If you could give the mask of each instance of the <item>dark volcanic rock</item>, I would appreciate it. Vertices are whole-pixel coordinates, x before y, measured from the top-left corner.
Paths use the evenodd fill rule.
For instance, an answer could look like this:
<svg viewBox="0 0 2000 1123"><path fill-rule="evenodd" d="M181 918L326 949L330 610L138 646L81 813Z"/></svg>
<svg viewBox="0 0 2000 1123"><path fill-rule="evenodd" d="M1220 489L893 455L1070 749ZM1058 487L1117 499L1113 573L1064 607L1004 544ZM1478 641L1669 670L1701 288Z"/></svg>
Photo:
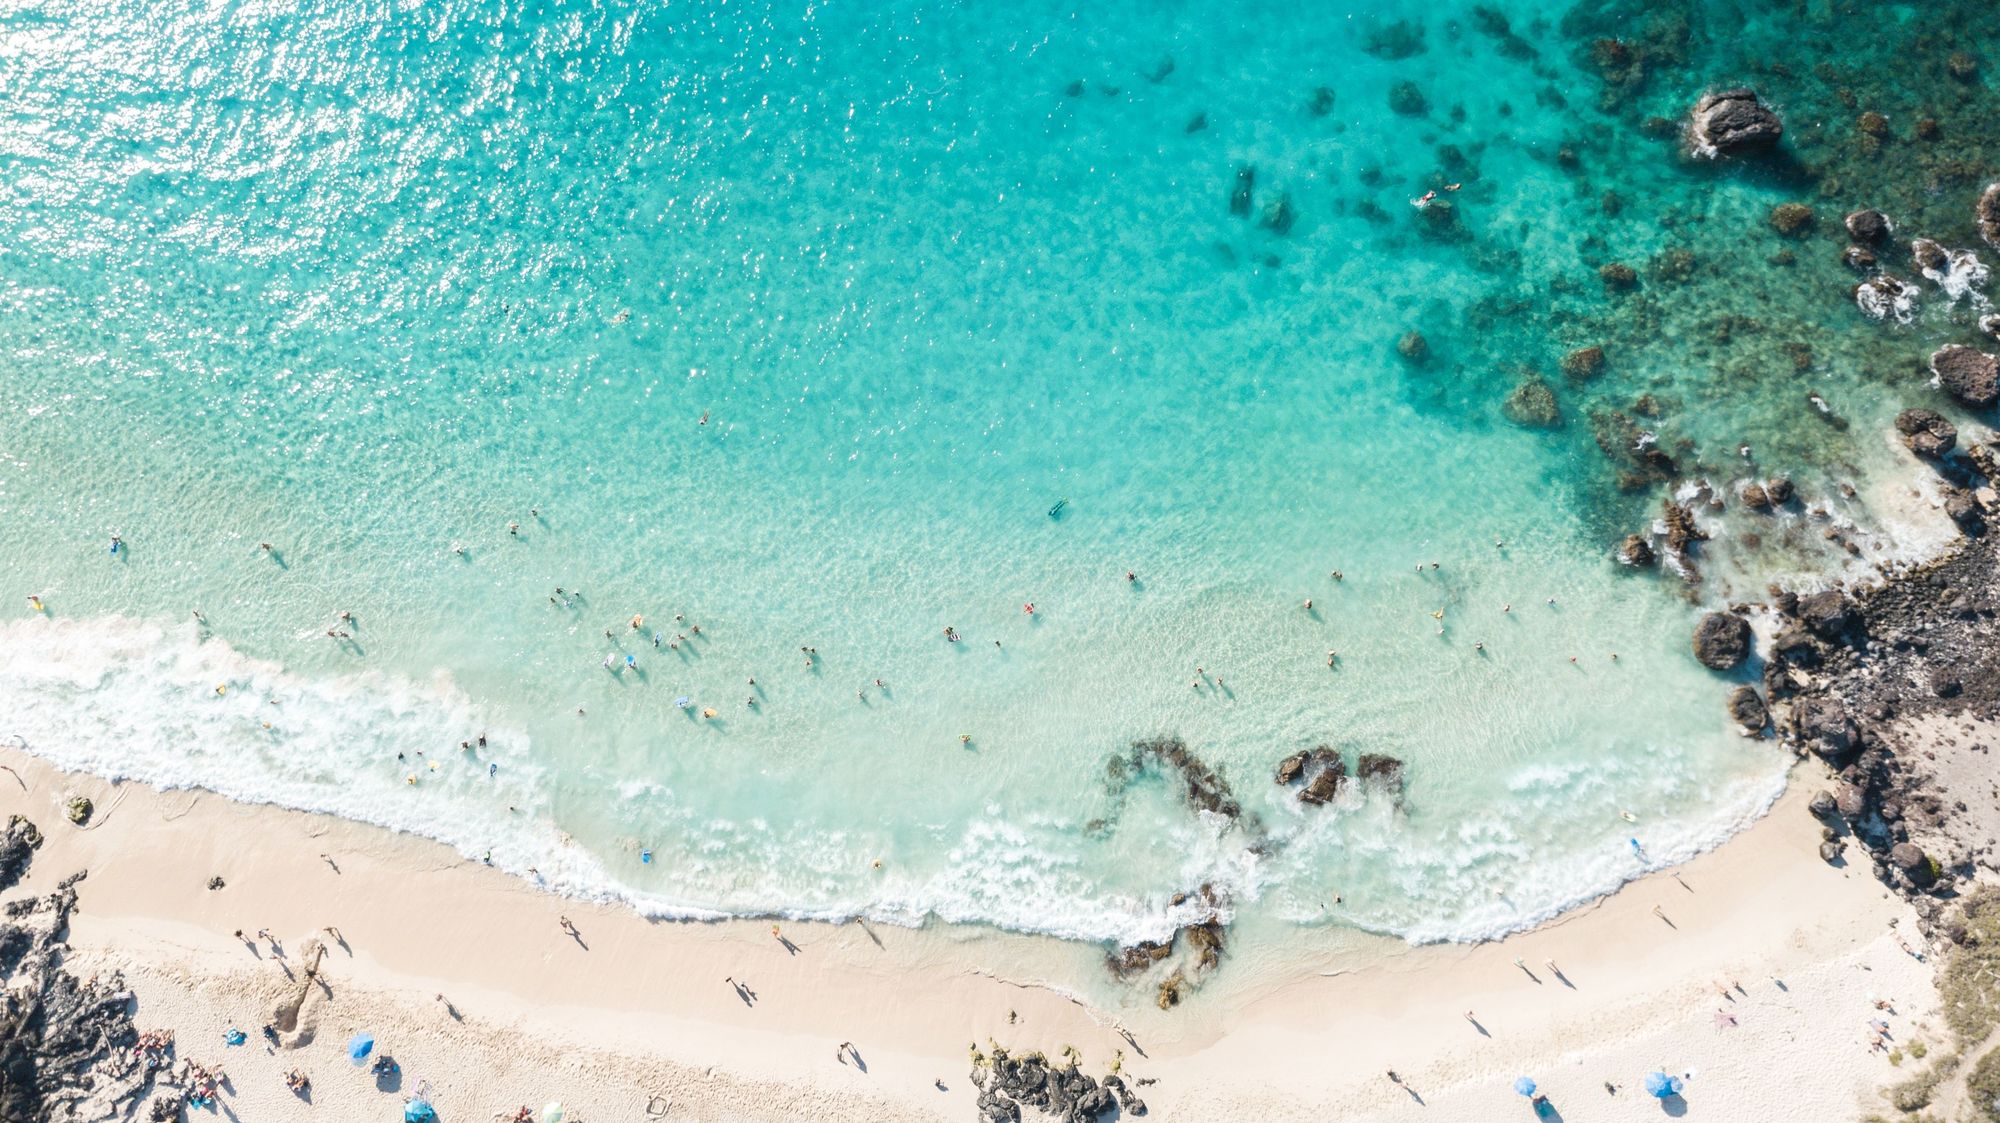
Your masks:
<svg viewBox="0 0 2000 1123"><path fill-rule="evenodd" d="M0 1120L12 1121L126 1118L135 1111L154 1079L133 1051L138 1039L131 1017L132 998L117 976L81 981L63 967L69 917L76 904L74 885L81 873L63 881L49 897L16 902L7 909L11 920L0 926L0 945L8 949L5 988L0 994ZM10 838L21 824L19 820L9 828Z"/></svg>
<svg viewBox="0 0 2000 1123"><path fill-rule="evenodd" d="M1778 115L1762 103L1752 89L1736 88L1706 94L1697 101L1691 113L1689 135L1690 148L1695 155L1707 158L1750 155L1771 150L1782 138L1783 128Z"/></svg>
<svg viewBox="0 0 2000 1123"><path fill-rule="evenodd" d="M1762 699L1752 686L1738 686L1731 692L1727 704L1730 717L1747 735L1754 735L1762 732L1768 722L1768 711Z"/></svg>
<svg viewBox="0 0 2000 1123"><path fill-rule="evenodd" d="M1798 597L1796 613L1801 622L1817 636L1828 641L1841 638L1851 624L1847 599L1835 589Z"/></svg>
<svg viewBox="0 0 2000 1123"><path fill-rule="evenodd" d="M35 851L43 843L42 835L33 823L18 814L9 818L4 836L0 836L0 890L11 889L25 874Z"/></svg>
<svg viewBox="0 0 2000 1123"><path fill-rule="evenodd" d="M1832 819L1837 813L1837 803L1832 793L1828 791L1823 790L1816 793L1809 802L1808 809L1814 816L1823 819Z"/></svg>
<svg viewBox="0 0 2000 1123"><path fill-rule="evenodd" d="M1957 430L1950 421L1933 411L1919 408L1902 411L1895 420L1895 427L1905 445L1920 456L1939 458L1949 453L1956 444Z"/></svg>
<svg viewBox="0 0 2000 1123"><path fill-rule="evenodd" d="M1748 622L1733 614L1716 612L1704 616L1694 633L1693 648L1696 658L1707 667L1717 670L1730 670L1742 664L1749 654L1752 636Z"/></svg>
<svg viewBox="0 0 2000 1123"><path fill-rule="evenodd" d="M1985 531L1985 513L1971 491L1962 488L1950 487L1945 491L1943 504L1946 515L1966 534L1976 536Z"/></svg>
<svg viewBox="0 0 2000 1123"><path fill-rule="evenodd" d="M1926 886L1935 881L1935 872L1931 860L1921 847L1905 841L1895 844L1890 851L1890 862L1915 885Z"/></svg>
<svg viewBox="0 0 2000 1123"><path fill-rule="evenodd" d="M1795 489L1793 484L1789 479L1781 477L1775 477L1766 481L1764 487L1770 502L1775 506L1782 506L1792 501L1795 496Z"/></svg>
<svg viewBox="0 0 2000 1123"><path fill-rule="evenodd" d="M1858 746L1860 735L1858 728L1849 716L1843 703L1836 697L1818 696L1801 700L1794 706L1793 717L1796 734L1814 752L1830 761L1840 761Z"/></svg>
<svg viewBox="0 0 2000 1123"><path fill-rule="evenodd" d="M1862 209L1847 215L1844 222L1846 230L1856 243L1863 245L1876 245L1887 239L1892 234L1892 225L1888 217L1878 210Z"/></svg>
<svg viewBox="0 0 2000 1123"><path fill-rule="evenodd" d="M2000 359L1968 347L1952 344L1939 348L1931 357L1930 366L1942 389L1961 402L1979 408L1990 406L2000 399Z"/></svg>

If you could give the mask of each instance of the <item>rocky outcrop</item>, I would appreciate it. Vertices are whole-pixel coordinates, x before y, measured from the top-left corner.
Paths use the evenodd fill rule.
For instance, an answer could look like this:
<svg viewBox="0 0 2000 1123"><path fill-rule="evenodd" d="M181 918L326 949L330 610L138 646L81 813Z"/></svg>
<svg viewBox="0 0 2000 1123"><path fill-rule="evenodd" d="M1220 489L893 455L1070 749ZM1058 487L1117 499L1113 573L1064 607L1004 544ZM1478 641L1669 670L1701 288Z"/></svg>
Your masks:
<svg viewBox="0 0 2000 1123"><path fill-rule="evenodd" d="M1860 730L1839 698L1828 696L1806 698L1795 704L1792 711L1793 731L1796 738L1813 752L1832 762L1840 762L1858 747L1861 737Z"/></svg>
<svg viewBox="0 0 2000 1123"><path fill-rule="evenodd" d="M1735 688L1730 694L1727 704L1729 716L1742 732L1749 736L1756 736L1764 730L1769 720L1768 710L1755 688L1746 685Z"/></svg>
<svg viewBox="0 0 2000 1123"><path fill-rule="evenodd" d="M1155 740L1138 742L1132 746L1129 763L1135 770L1154 764L1172 770L1181 780L1183 797L1190 807L1233 820L1242 815L1241 807L1224 778L1196 756L1177 738L1164 738ZM1114 761L1114 775L1122 772Z"/></svg>
<svg viewBox="0 0 2000 1123"><path fill-rule="evenodd" d="M1630 534L1622 541L1618 550L1618 556L1621 563L1630 566L1641 568L1652 566L1656 561L1656 556L1650 544L1644 536L1639 534Z"/></svg>
<svg viewBox="0 0 2000 1123"><path fill-rule="evenodd" d="M1845 596L1837 590L1827 590L1798 598L1795 613L1801 623L1820 639L1831 641L1841 640L1852 624L1849 604Z"/></svg>
<svg viewBox="0 0 2000 1123"><path fill-rule="evenodd" d="M970 1078L980 1093L975 1103L982 1123L1019 1123L1023 1107L1031 1107L1061 1123L1092 1123L1116 1111L1128 1116L1144 1116L1148 1109L1117 1074L1110 1074L1101 1082L1083 1073L1074 1059L1059 1068L1038 1052L1016 1057L1003 1048L996 1048L990 1056L975 1056Z"/></svg>
<svg viewBox="0 0 2000 1123"><path fill-rule="evenodd" d="M2000 249L2000 183L1993 183L1984 190L1975 207L1975 218L1980 236L1987 244Z"/></svg>
<svg viewBox="0 0 2000 1123"><path fill-rule="evenodd" d="M1934 411L1919 408L1902 411L1895 420L1895 427L1903 442L1913 453L1929 458L1942 458L1955 447L1958 432L1952 423Z"/></svg>
<svg viewBox="0 0 2000 1123"><path fill-rule="evenodd" d="M1707 158L1750 156L1772 150L1782 138L1783 128L1780 118L1750 88L1734 88L1702 95L1691 111L1688 137L1690 150L1696 156Z"/></svg>
<svg viewBox="0 0 2000 1123"><path fill-rule="evenodd" d="M1275 772L1275 781L1279 786L1288 785L1296 781L1301 777L1310 758L1310 754L1304 750L1280 760Z"/></svg>
<svg viewBox="0 0 2000 1123"><path fill-rule="evenodd" d="M1308 761L1304 768L1307 781L1296 797L1301 802L1316 806L1326 804L1336 798L1347 779L1347 770L1344 760L1337 751L1326 745L1320 745L1308 754Z"/></svg>
<svg viewBox="0 0 2000 1123"><path fill-rule="evenodd" d="M9 903L0 934L0 1080L0 1121L131 1118L152 1086L153 1074L134 1048L139 1039L131 1018L133 999L117 976L81 980L63 967L69 918L76 905L75 885L84 875L79 873L60 882L52 895ZM33 826L17 818L6 832L10 847L31 837Z"/></svg>
<svg viewBox="0 0 2000 1123"><path fill-rule="evenodd" d="M1356 776L1361 782L1389 792L1400 797L1404 786L1405 765L1400 759L1384 754L1364 753L1357 759Z"/></svg>
<svg viewBox="0 0 2000 1123"><path fill-rule="evenodd" d="M1791 502L1795 497L1795 487L1790 479L1782 477L1775 477L1766 481L1764 487L1772 506L1783 506Z"/></svg>
<svg viewBox="0 0 2000 1123"><path fill-rule="evenodd" d="M1693 636L1693 650L1696 658L1705 666L1718 671L1729 671L1741 665L1750 653L1752 636L1748 621L1731 613L1713 612L1703 617Z"/></svg>
<svg viewBox="0 0 2000 1123"><path fill-rule="evenodd" d="M1937 870L1932 860L1921 847L1911 842L1903 841L1891 846L1889 856L1890 862L1912 885L1920 888L1929 886L1936 880Z"/></svg>
<svg viewBox="0 0 2000 1123"><path fill-rule="evenodd" d="M1878 210L1864 209L1850 213L1844 220L1844 226L1850 237L1859 245L1872 246L1881 244L1891 236L1893 227L1888 217Z"/></svg>
<svg viewBox="0 0 2000 1123"><path fill-rule="evenodd" d="M1931 357L1930 369L1943 390L1962 403L1977 408L1984 408L2000 402L2000 359L1969 347L1951 344L1938 349Z"/></svg>

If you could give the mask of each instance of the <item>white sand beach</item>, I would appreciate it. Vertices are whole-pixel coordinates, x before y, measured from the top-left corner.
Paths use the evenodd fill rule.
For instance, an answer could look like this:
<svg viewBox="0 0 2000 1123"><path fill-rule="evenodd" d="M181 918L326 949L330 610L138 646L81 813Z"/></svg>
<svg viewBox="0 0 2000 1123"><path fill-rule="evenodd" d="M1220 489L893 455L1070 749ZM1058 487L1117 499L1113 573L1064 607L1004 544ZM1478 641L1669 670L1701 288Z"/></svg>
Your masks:
<svg viewBox="0 0 2000 1123"><path fill-rule="evenodd" d="M139 1028L174 1030L180 1056L226 1068L228 1112L255 1121L398 1119L403 1095L425 1082L444 1120L481 1120L558 1100L574 1120L974 1120L967 1045L1080 1052L1086 1070L1100 1075L1116 1055L1155 1119L1528 1119L1513 1079L1532 1076L1566 1118L1649 1120L1663 1111L1639 1086L1650 1069L1686 1075L1684 1098L1667 1106L1691 1119L1856 1119L1899 1070L1869 1044L1868 1020L1884 1017L1896 1042L1935 1040L1931 970L1898 946L1898 926L1919 947L1908 908L1861 869L1830 867L1817 857L1818 826L1802 807L1820 774L1806 763L1771 814L1715 851L1535 930L1494 944L1414 947L1380 938L1302 938L1286 968L1200 992L1174 1011L1156 1011L1146 994L1121 1011L1096 1010L1066 994L1092 959L1056 942L967 930L785 924L783 947L766 922L670 923L546 894L427 841L318 816L64 774L10 749L1 810L40 822L49 836L16 896L46 892L60 877L88 868L70 938L72 972L122 975L136 996ZM344 1042L365 1030L402 1066L400 1079L382 1084L345 1060ZM278 1004L304 990L300 1044L274 1050L258 1034ZM64 821L59 800L72 791L92 797L99 811L84 830ZM300 975L312 939L329 945L315 982ZM312 1077L310 1099L293 1096L281 1079L293 1067ZM240 1048L223 1044L231 1026L249 1035ZM267 928L283 952L253 936Z"/></svg>

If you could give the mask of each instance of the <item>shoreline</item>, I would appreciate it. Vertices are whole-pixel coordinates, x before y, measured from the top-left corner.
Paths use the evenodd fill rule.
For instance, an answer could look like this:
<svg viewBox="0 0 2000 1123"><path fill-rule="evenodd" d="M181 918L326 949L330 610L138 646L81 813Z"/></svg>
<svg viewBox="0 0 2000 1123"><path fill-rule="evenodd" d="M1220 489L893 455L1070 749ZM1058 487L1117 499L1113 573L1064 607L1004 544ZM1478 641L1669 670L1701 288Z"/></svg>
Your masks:
<svg viewBox="0 0 2000 1123"><path fill-rule="evenodd" d="M1914 932L1912 909L1860 870L1821 863L1802 770L1769 813L1715 849L1519 935L1478 945L1416 945L1357 933L1303 933L1282 948L1233 947L1217 977L1174 1011L1155 1010L1149 988L1134 987L1117 1006L1089 1003L1102 955L1049 939L938 925L918 929L795 922L782 927L799 951L788 954L763 921L651 921L623 907L562 899L423 839L318 815L64 773L10 748L0 754L32 790L8 790L7 809L41 824L48 838L15 898L87 868L70 937L72 972L123 975L138 999L137 1026L178 1030L182 1055L229 1066L236 1105L262 1119L306 1119L351 1101L355 1117L398 1099L346 1065L339 1044L366 1027L414 1080L428 1079L441 1114L462 1119L560 1099L581 1119L641 1117L655 1096L670 1102L667 1118L969 1119L978 1116L966 1047L1079 1052L1084 1070L1101 1076L1116 1056L1157 1119L1254 1112L1271 1119L1321 1117L1337 1102L1358 1119L1409 1117L1415 1099L1384 1076L1392 1067L1424 1102L1464 1118L1507 1109L1513 1076L1531 1072L1558 1105L1592 1103L1592 1118L1650 1118L1635 1063L1693 1073L1688 1099L1743 1107L1782 1091L1760 1118L1854 1113L1868 1089L1896 1070L1828 1052L1826 1078L1763 1090L1770 1065L1795 1063L1787 1034L1851 1022L1860 1058L1870 992L1896 995L1899 1029L1932 1010L1930 969L1897 949L1891 924ZM311 1039L269 1052L257 1037L309 938L337 928L320 973L330 994L309 996L298 1018ZM93 799L99 811L83 830L63 821L58 796L71 790ZM1740 1023L1726 1031L1710 1024L1722 976L1745 986L1729 1003ZM231 935L269 927L290 956L277 961ZM313 1076L315 1107L296 1100L279 1079L293 1065ZM1301 1042L1338 1042L1337 1064L1305 1063L1320 1050ZM841 1042L853 1042L868 1072L835 1059ZM243 1048L221 1044L228 1025L251 1035ZM725 977L748 984L755 1004L736 995Z"/></svg>

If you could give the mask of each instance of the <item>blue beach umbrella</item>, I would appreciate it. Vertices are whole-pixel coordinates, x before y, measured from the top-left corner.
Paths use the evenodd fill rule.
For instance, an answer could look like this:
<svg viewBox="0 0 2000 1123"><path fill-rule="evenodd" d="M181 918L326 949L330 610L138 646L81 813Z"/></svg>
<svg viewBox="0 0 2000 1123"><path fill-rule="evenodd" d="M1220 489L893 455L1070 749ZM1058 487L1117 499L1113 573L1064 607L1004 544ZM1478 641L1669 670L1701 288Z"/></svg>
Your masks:
<svg viewBox="0 0 2000 1123"><path fill-rule="evenodd" d="M350 1061L357 1066L361 1066L372 1051L376 1040L371 1036L364 1033L354 1035L347 1044L347 1051Z"/></svg>
<svg viewBox="0 0 2000 1123"><path fill-rule="evenodd" d="M1514 1082L1513 1087L1517 1094L1526 1097L1531 1097L1535 1094L1537 1087L1535 1081L1528 1077L1522 1075Z"/></svg>
<svg viewBox="0 0 2000 1123"><path fill-rule="evenodd" d="M420 1097L414 1097L406 1104L404 1115L404 1123L435 1123L437 1116L429 1102Z"/></svg>
<svg viewBox="0 0 2000 1123"><path fill-rule="evenodd" d="M1678 1094L1682 1088L1682 1080L1657 1071L1645 1075L1644 1084L1645 1091L1656 1098L1664 1100Z"/></svg>

